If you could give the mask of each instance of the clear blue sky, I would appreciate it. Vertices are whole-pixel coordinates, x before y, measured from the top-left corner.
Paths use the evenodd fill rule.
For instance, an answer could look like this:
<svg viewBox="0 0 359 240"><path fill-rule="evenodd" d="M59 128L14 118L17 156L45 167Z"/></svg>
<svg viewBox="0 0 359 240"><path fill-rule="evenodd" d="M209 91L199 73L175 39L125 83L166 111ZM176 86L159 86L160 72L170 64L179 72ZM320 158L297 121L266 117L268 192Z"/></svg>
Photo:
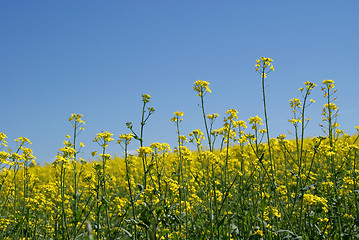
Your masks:
<svg viewBox="0 0 359 240"><path fill-rule="evenodd" d="M298 89L306 80L319 84L325 79L334 79L338 90L339 122L342 130L352 134L359 121L358 91L359 21L359 1L248 1L170 0L84 1L40 1L0 1L0 73L2 104L0 130L8 135L10 141L20 136L28 137L33 143L32 147L39 163L52 162L66 135L73 131L68 119L71 113L84 113L85 131L79 137L86 147L82 156L88 160L90 151L99 150L99 146L91 142L97 133L105 130L112 132L117 140L118 134L128 133L125 123L131 121L139 128L142 92L152 95L150 104L156 111L145 127L145 145L155 142L167 142L173 147L176 143L176 132L174 124L170 121L174 111L183 111L182 133L187 134L194 129L203 127L198 98L192 88L195 79L208 80L213 93L206 95L207 113L219 113L221 117L217 124L218 128L227 108L237 108L240 119L247 121L249 117L263 114L260 80L254 69L255 60L262 56L271 57L276 71L269 75L267 90L271 134L273 138L292 129L288 121L291 117L289 99L300 96ZM321 109L324 102L319 86L312 95L316 102L307 113L313 120L307 128L308 136L316 136L320 134ZM111 144L108 151L112 154L123 152L119 145ZM138 149L138 142L132 142L130 149Z"/></svg>

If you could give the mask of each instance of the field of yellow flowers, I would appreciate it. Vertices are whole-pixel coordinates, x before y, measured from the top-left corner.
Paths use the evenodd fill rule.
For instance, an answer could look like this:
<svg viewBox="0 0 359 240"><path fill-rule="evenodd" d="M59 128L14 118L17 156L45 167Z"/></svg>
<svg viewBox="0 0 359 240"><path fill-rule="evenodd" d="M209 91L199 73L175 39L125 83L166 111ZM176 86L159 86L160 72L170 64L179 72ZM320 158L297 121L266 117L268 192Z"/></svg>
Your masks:
<svg viewBox="0 0 359 240"><path fill-rule="evenodd" d="M173 150L167 143L154 143L144 147L143 136L144 126L156 109L148 106L151 97L147 94L142 95L143 108L139 131L134 130L132 122L127 123L128 133L116 137L108 132L101 132L93 139L100 147L91 154L98 159L90 163L77 156L84 144L79 141L78 136L85 128L82 114L72 114L69 120L73 127L73 132L68 134L54 162L50 165L42 166L36 165L29 138L23 137L16 139L18 149L8 149L7 136L0 132L0 157L2 168L0 175L0 239L205 239L359 239L358 170L357 161L359 153L358 134L350 136L338 128L335 83L331 80L323 80L321 89L326 100L322 111L323 119L322 126L325 136L308 139L305 135L306 126L310 120L306 115L306 109L315 101L310 98L311 91L318 85L307 81L299 90L301 97L289 100L293 115L290 121L293 126L294 139L287 140L284 134L274 138L270 138L264 85L273 68L272 59L263 57L256 61L255 69L258 73L262 84L264 120L257 116L249 118L248 122L238 119L237 111L233 108L227 111L221 128L213 129L214 123L220 115L205 113L205 96L211 92L208 81L196 80L193 88L199 98L204 124L203 131L196 129L186 136L181 133L182 112L175 111L172 121L177 131L177 145ZM111 141L116 141L125 150L122 158L110 156L106 151ZM139 144L138 153L134 155L128 154L128 146L135 141ZM186 146L191 142L197 147L195 152Z"/></svg>

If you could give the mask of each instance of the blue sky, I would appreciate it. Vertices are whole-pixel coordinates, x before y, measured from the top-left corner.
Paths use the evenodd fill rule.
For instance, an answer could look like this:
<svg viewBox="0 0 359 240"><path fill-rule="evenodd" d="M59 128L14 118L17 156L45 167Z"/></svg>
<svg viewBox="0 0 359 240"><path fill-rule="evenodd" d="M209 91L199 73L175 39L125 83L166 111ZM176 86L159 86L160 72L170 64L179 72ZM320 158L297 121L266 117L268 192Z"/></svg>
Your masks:
<svg viewBox="0 0 359 240"><path fill-rule="evenodd" d="M72 129L68 119L71 113L82 113L86 122L85 131L78 137L85 145L83 157L88 160L90 151L99 150L99 146L91 142L99 131L110 131L118 139L118 134L129 133L124 123L132 121L135 128L139 128L141 105L141 94L146 93L152 96L150 104L156 111L145 127L145 145L155 142L168 142L173 148L176 143L176 128L170 120L174 111L184 111L184 120L181 125L182 133L187 134L194 129L203 128L198 98L192 88L195 80L199 79L209 81L212 92L206 96L207 113L220 113L219 127L225 112L228 108L238 109L240 119L245 120L256 115L263 116L260 79L254 68L255 60L262 56L271 57L276 71L269 74L267 91L271 137L293 130L288 120L291 116L288 99L301 96L298 90L306 80L319 84L325 79L334 79L338 91L339 121L341 129L351 134L355 132L354 127L359 124L358 87L357 67L359 30L358 1L190 1L158 0L136 1L40 1L0 1L0 73L2 104L2 116L0 120L0 130L8 135L9 141L23 135L33 142L32 147L39 163L52 162L66 135L71 133ZM320 135L321 109L325 101L319 87L313 91L312 96L317 102L308 109L309 117L313 119L307 129L308 136ZM109 153L121 155L122 149L116 144L110 144ZM138 142L132 142L130 148L134 150L138 148Z"/></svg>

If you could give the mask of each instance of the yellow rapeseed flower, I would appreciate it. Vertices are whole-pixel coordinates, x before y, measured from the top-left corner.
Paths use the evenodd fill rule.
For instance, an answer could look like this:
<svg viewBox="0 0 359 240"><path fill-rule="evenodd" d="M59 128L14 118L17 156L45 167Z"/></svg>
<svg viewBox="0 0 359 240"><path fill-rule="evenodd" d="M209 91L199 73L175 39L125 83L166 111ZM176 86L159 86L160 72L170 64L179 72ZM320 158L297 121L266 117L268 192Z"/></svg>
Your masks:
<svg viewBox="0 0 359 240"><path fill-rule="evenodd" d="M70 116L69 121L73 121L78 122L84 124L85 124L84 120L80 119L84 116L81 114L71 114L71 118Z"/></svg>
<svg viewBox="0 0 359 240"><path fill-rule="evenodd" d="M259 236L263 236L263 231L259 229L255 231L254 234L255 235Z"/></svg>
<svg viewBox="0 0 359 240"><path fill-rule="evenodd" d="M144 103L148 103L150 98L152 97L148 94L142 94L142 100Z"/></svg>
<svg viewBox="0 0 359 240"><path fill-rule="evenodd" d="M209 83L208 81L198 80L194 82L195 86L193 88L195 92L196 90L198 96L205 96L203 95L207 92L211 93L211 91L209 87Z"/></svg>
<svg viewBox="0 0 359 240"><path fill-rule="evenodd" d="M139 157L143 157L147 156L147 155L152 153L153 151L154 150L150 147L139 147L141 148L137 149L138 154L139 152Z"/></svg>
<svg viewBox="0 0 359 240"><path fill-rule="evenodd" d="M175 122L179 122L184 121L182 120L184 119L179 117L183 116L183 112L176 111L172 114L176 115L170 119L172 120L170 121Z"/></svg>
<svg viewBox="0 0 359 240"><path fill-rule="evenodd" d="M257 71L262 74L260 75L265 78L266 78L266 74L270 71L274 71L275 70L271 62L273 62L274 61L270 58L261 57L261 58L256 60L255 69L255 71ZM271 69L265 72L266 68L270 67L269 68Z"/></svg>
<svg viewBox="0 0 359 240"><path fill-rule="evenodd" d="M290 106L292 109L297 107L300 108L301 108L301 103L300 99L294 98L289 100L290 102Z"/></svg>
<svg viewBox="0 0 359 240"><path fill-rule="evenodd" d="M133 134L121 134L123 135L119 135L119 140L116 142L119 144L121 144L123 141L125 145L128 145L133 137L134 137Z"/></svg>
<svg viewBox="0 0 359 240"><path fill-rule="evenodd" d="M98 133L94 140L93 141L93 142L97 142L100 146L104 147L108 147L107 143L108 143L114 140L112 137L114 135L109 132L105 131L105 132Z"/></svg>
<svg viewBox="0 0 359 240"><path fill-rule="evenodd" d="M214 119L215 119L220 115L217 113L213 113L215 114L208 114L206 117L211 120Z"/></svg>

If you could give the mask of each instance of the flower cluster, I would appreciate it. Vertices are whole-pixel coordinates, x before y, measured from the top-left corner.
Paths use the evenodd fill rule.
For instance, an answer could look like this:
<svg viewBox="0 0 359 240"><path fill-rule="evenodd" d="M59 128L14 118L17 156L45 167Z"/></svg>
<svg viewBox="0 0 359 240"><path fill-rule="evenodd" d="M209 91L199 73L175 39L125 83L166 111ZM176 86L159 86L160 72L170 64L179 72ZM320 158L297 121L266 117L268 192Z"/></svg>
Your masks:
<svg viewBox="0 0 359 240"><path fill-rule="evenodd" d="M262 57L260 59L256 60L255 71L259 72L261 74L262 78L267 78L267 74L271 71L274 71L274 66L270 63L274 61L270 58Z"/></svg>
<svg viewBox="0 0 359 240"><path fill-rule="evenodd" d="M142 100L144 103L148 103L150 100L151 96L148 94L142 94Z"/></svg>
<svg viewBox="0 0 359 240"><path fill-rule="evenodd" d="M153 152L153 149L150 147L139 147L141 148L137 149L138 155L140 157L145 157Z"/></svg>
<svg viewBox="0 0 359 240"><path fill-rule="evenodd" d="M101 147L108 147L108 143L114 140L113 137L112 139L113 134L106 131L100 133L98 133L94 140L93 141L93 142L97 142Z"/></svg>
<svg viewBox="0 0 359 240"><path fill-rule="evenodd" d="M194 82L195 86L193 87L194 91L196 91L198 96L199 96L203 97L207 92L211 93L211 91L209 87L209 83L208 81L198 80Z"/></svg>
<svg viewBox="0 0 359 240"><path fill-rule="evenodd" d="M177 111L172 114L176 115L172 117L171 120L173 122L182 122L183 120L183 118L180 118L183 116L183 112L181 112Z"/></svg>

